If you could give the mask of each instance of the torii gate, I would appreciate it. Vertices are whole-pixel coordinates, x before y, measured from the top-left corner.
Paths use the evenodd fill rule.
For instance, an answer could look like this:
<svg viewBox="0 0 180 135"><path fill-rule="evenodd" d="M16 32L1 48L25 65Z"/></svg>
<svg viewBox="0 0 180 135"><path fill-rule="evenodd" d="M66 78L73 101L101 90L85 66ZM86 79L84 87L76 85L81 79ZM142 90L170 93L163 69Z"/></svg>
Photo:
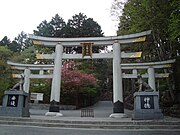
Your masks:
<svg viewBox="0 0 180 135"><path fill-rule="evenodd" d="M94 46L113 45L113 52L107 53L94 53L90 56L84 56L84 59L88 59L92 58L95 59L99 59L108 58L113 59L113 104L114 102L113 114L110 115L110 117L125 117L124 110L123 99L122 82L122 78L137 78L137 69L148 69L148 74L141 75L144 78L148 78L148 82L151 87L155 90L155 77L167 77L167 74L155 74L154 68L166 68L171 66L169 64L174 62L174 60L166 61L162 62L148 63L141 63L121 64L121 58L135 58L140 56L142 52L132 53L121 53L120 44L127 44L137 42L145 41L145 36L150 34L152 31L146 31L144 32L121 36L105 37L101 37L79 38L51 38L41 37L30 35L30 39L32 39L34 44L38 45L42 45L50 47L55 47L55 53L51 54L37 55L37 59L54 59L56 65L39 65L21 64L9 62L8 63L17 69L24 70L25 77L25 81L24 88L26 92L29 92L29 78L53 78L51 92L51 97L50 102L51 102L49 111L46 115L52 115L63 116L59 112L60 91L61 73L62 59L82 59L82 54L69 54L63 53L63 47L70 46L80 46L83 44L90 44ZM133 74L122 74L122 69L133 69ZM48 69L54 71L52 75L43 75L43 71ZM40 74L36 75L30 74L30 70L40 70ZM20 75L15 75L13 76L17 77Z"/></svg>
<svg viewBox="0 0 180 135"><path fill-rule="evenodd" d="M121 64L122 69L125 70L132 70L132 73L127 74L122 72L122 78L137 78L138 75L137 70L146 69L147 69L147 73L143 74L141 74L142 78L148 78L148 83L153 90L156 91L155 78L165 78L169 77L169 73L155 73L155 69L157 69L170 68L172 63L176 62L175 61L175 59L170 60L158 62L138 63L131 63ZM30 79L34 78L38 79L53 78L53 75L51 74L44 74L45 69L46 70L53 71L54 67L55 66L51 64L49 65L45 64L45 65L24 64L16 63L9 61L6 62L8 63L6 64L11 65L11 69L15 69L24 71L24 72L20 74L12 74L12 77L15 78L21 78L21 75L23 74L25 77L23 89L26 93L29 93ZM39 71L39 73L37 74L33 74L30 72L34 70Z"/></svg>
<svg viewBox="0 0 180 135"><path fill-rule="evenodd" d="M165 78L169 76L169 74L167 73L155 73L155 70L153 69L164 68L169 68L172 66L170 65L176 61L174 60L169 60L165 61L158 62L140 63L133 63L121 64L122 69L125 70L132 70L132 74L127 74L123 73L122 76L122 78L137 78L138 75L136 70L147 69L147 73L143 74L142 73L142 78L148 78L148 83L155 91L155 78ZM7 64L11 65L11 68L14 69L23 70L24 72L25 79L24 84L24 91L28 93L29 93L30 78L53 78L53 75L51 74L44 74L44 70L52 70L54 69L54 65L43 65L25 64L21 64L8 61ZM32 69L33 70L39 70L39 74L31 74ZM16 78L21 78L21 74L13 74L13 77ZM118 116L114 114L110 116L113 117ZM60 117L60 113L55 113L58 114Z"/></svg>
<svg viewBox="0 0 180 135"><path fill-rule="evenodd" d="M90 49L93 43L93 46L104 46L113 45L113 54L110 56L106 55L105 57L109 58L109 57L113 58L113 106L114 104L113 111L113 115L112 113L110 117L123 117L125 116L124 111L123 96L122 79L121 56L121 51L120 44L128 44L132 43L145 41L147 35L151 34L151 33L150 29L149 31L145 31L140 33L133 34L120 36L102 37L98 37L76 38L55 38L43 37L31 35L29 35L29 37L33 42L33 43L37 45L41 45L49 47L55 47L54 64L53 77L52 82L51 93L50 106L49 111L46 115L55 115L61 116L63 115L59 113L60 91L61 79L61 74L62 60L64 56L73 58L78 57L77 54L64 54L63 51L63 47L81 46L90 43ZM85 57L94 58L95 56L98 58L105 58L98 54L93 54L90 56L86 56L85 54ZM86 46L87 50L85 50L89 53L88 47ZM82 54L81 57L82 59Z"/></svg>

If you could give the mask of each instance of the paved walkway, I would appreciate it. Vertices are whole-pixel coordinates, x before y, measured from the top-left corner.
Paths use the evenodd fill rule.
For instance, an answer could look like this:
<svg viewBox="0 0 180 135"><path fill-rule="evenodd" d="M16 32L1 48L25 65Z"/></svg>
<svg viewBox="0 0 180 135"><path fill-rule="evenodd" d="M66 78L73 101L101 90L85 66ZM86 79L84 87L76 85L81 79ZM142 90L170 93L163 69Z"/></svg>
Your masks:
<svg viewBox="0 0 180 135"><path fill-rule="evenodd" d="M132 118L132 111L130 110L126 110L125 108L125 113L127 116L127 118L109 118L109 115L113 113L113 103L110 101L101 101L88 108L90 108L94 109L94 117L81 117L81 110L63 110L59 111L63 114L63 117L50 117L45 116L45 113L49 111L48 110L30 109L31 116L29 116L33 119L40 119L55 120L80 121L133 121ZM156 120L159 121L180 121L180 118L176 118L165 116L164 119L160 120Z"/></svg>
<svg viewBox="0 0 180 135"><path fill-rule="evenodd" d="M101 101L99 102L94 105L90 107L87 108L92 108L94 110L95 118L108 118L110 114L114 113L113 112L113 103L110 101ZM80 117L81 113L81 110L63 110L59 111L63 114L63 117ZM48 110L32 109L30 109L31 116L38 115L45 115L46 112L48 112ZM131 118L132 112L133 111L127 110L125 108L125 114L130 118Z"/></svg>
<svg viewBox="0 0 180 135"><path fill-rule="evenodd" d="M113 112L113 103L110 101L101 101L88 108L90 108L94 110L94 117L81 117L81 110L62 110L59 112L63 114L63 117L50 117L45 116L45 113L49 111L47 110L42 110L34 109L30 109L31 116L30 117L34 119L42 119L55 120L78 121L113 121L116 119L109 118L110 114L114 113ZM125 110L125 113L128 114L128 118L122 119L123 120L127 121L131 120L131 112L127 110Z"/></svg>

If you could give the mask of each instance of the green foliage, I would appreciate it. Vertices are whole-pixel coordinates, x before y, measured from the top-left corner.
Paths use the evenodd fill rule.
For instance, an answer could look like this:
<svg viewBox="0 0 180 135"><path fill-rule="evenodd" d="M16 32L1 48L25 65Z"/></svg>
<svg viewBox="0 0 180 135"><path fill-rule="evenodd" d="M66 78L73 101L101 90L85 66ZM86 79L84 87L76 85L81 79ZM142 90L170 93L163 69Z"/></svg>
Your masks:
<svg viewBox="0 0 180 135"><path fill-rule="evenodd" d="M3 46L9 46L11 43L10 39L6 36L0 41L0 45Z"/></svg>
<svg viewBox="0 0 180 135"><path fill-rule="evenodd" d="M179 33L180 35L179 28L179 6L178 1L174 0L167 1L163 0L128 0L125 4L123 9L122 12L122 16L120 16L120 21L117 33L119 35L123 34L127 34L139 32L147 30L152 30L152 34L151 41L155 41L150 44L146 48L150 46L151 46L150 49L145 50L141 48L145 54L149 57L154 57L154 61L159 60L163 60L170 59L176 56L177 56L177 50L179 53ZM118 1L119 0L115 0L117 4ZM153 55L150 53L153 52ZM149 52L147 51L150 50Z"/></svg>
<svg viewBox="0 0 180 135"><path fill-rule="evenodd" d="M12 60L16 62L30 64L34 63L36 60L35 55L35 51L34 46L31 46L29 47L23 50L25 51L21 52L18 56L17 54L15 57L14 56Z"/></svg>
<svg viewBox="0 0 180 135"><path fill-rule="evenodd" d="M4 94L4 91L9 89L12 85L13 82L11 78L11 71L10 67L6 64L6 61L12 56L12 52L6 47L8 46L0 46L0 105L2 102L2 98Z"/></svg>
<svg viewBox="0 0 180 135"><path fill-rule="evenodd" d="M52 37L65 37L67 38L78 37L103 36L103 34L100 25L91 18L87 18L87 16L82 13L78 13L80 14L76 14L71 18L73 19L69 19L67 23L57 14L56 14L54 18L53 16L50 22L47 22L45 19L42 23L41 22L37 28L37 30L34 30L34 34L39 36Z"/></svg>
<svg viewBox="0 0 180 135"><path fill-rule="evenodd" d="M8 47L11 51L16 52L21 52L21 48L20 44L18 44L14 39L12 42Z"/></svg>
<svg viewBox="0 0 180 135"><path fill-rule="evenodd" d="M52 18L50 22L47 22L45 19L42 23L41 22L37 28L37 30L34 30L34 34L39 36L52 37L64 37L64 29L66 25L66 24L62 18L57 14L53 17Z"/></svg>
<svg viewBox="0 0 180 135"><path fill-rule="evenodd" d="M20 50L17 51L20 52L21 52L25 49L31 46L32 46L32 44L29 38L28 39L28 35L24 32L23 31L19 34L17 35L19 36L15 37L14 43L15 42L20 46Z"/></svg>
<svg viewBox="0 0 180 135"><path fill-rule="evenodd" d="M49 103L50 99L51 85L51 80L49 79L31 79L30 91L33 92L37 93L41 93L45 94L43 96L43 103Z"/></svg>
<svg viewBox="0 0 180 135"><path fill-rule="evenodd" d="M67 28L65 32L67 32L66 36L64 37L96 37L94 36L102 37L103 35L100 25L91 18L87 18L87 16L82 13L77 14L72 17L74 19L69 19L67 24Z"/></svg>
<svg viewBox="0 0 180 135"><path fill-rule="evenodd" d="M26 33L22 31L16 38L15 36L15 39L11 42L9 38L6 36L0 41L0 45L3 46L7 46L8 48L9 49L13 52L21 52L26 48L33 45L31 44L33 43L31 43L29 38L28 38Z"/></svg>
<svg viewBox="0 0 180 135"><path fill-rule="evenodd" d="M172 0L171 5L171 12L169 24L168 28L169 32L170 40L173 42L177 40L179 37L180 39L180 24L179 26L180 22L180 9L179 2L180 4L179 0Z"/></svg>
<svg viewBox="0 0 180 135"><path fill-rule="evenodd" d="M87 95L92 95L92 96L97 94L98 90L97 92L97 88L93 87L92 88L90 87L83 87L80 89L81 93L85 93Z"/></svg>
<svg viewBox="0 0 180 135"><path fill-rule="evenodd" d="M34 30L34 34L36 35L48 37L52 37L52 32L53 34L52 30L53 32L53 27L45 20L41 23L40 23L38 27L37 26L38 31Z"/></svg>
<svg viewBox="0 0 180 135"><path fill-rule="evenodd" d="M174 88L178 91L179 91L180 94L180 82L179 84L180 80L180 67L179 69L180 65L180 56L178 56L175 63L173 67L174 68L173 72L174 70L174 75L173 73L175 80L175 87L177 88Z"/></svg>
<svg viewBox="0 0 180 135"><path fill-rule="evenodd" d="M107 79L112 78L112 60L106 59L98 59L96 60L83 60L82 59L81 64L78 65L77 68L79 70L83 73L85 73L94 74L98 80L98 84L100 89L103 90L104 88L104 84L107 83ZM112 86L111 85L109 81L108 83L109 88L110 90Z"/></svg>
<svg viewBox="0 0 180 135"><path fill-rule="evenodd" d="M0 60L6 61L7 60L12 56L13 52L10 50L9 50L7 46L0 46Z"/></svg>

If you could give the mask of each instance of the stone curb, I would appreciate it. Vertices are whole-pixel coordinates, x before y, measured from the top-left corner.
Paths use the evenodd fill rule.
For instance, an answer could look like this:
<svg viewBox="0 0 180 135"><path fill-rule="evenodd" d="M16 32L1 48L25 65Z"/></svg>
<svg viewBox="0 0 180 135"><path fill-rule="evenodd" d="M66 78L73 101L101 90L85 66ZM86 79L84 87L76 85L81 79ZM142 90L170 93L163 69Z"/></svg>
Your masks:
<svg viewBox="0 0 180 135"><path fill-rule="evenodd" d="M7 117L0 117L0 124L3 125L21 125L32 126L49 127L68 128L84 128L103 129L170 129L180 129L180 121L120 121L122 120L118 121L96 121L90 120L89 122L88 120L86 121L79 119L81 120L60 120L42 119L23 118Z"/></svg>

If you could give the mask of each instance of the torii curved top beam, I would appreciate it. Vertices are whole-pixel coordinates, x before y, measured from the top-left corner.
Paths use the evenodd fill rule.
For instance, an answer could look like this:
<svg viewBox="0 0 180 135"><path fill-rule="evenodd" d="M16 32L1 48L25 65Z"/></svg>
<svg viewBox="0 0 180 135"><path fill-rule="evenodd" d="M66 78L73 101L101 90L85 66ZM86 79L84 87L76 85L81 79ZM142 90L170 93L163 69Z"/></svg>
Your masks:
<svg viewBox="0 0 180 135"><path fill-rule="evenodd" d="M41 65L36 64L38 65L34 64L25 64L17 63L9 61L7 61L7 64L12 66L10 67L13 69L25 70L24 69L39 70L41 69L46 70L53 70L54 69L54 65L50 64L44 64L46 65L41 64Z"/></svg>
<svg viewBox="0 0 180 135"><path fill-rule="evenodd" d="M146 31L134 34L124 35L120 36L116 36L98 37L92 37L74 38L57 38L45 37L37 36L30 34L29 33L29 37L33 42L33 43L37 45L41 45L51 47L55 47L58 43L63 45L64 46L81 46L81 43L86 42L90 42L94 43L92 44L98 46L112 45L114 42L114 41L118 40L120 44L127 44L137 42L145 41L146 37L144 36L151 34L151 30L147 30L149 31Z"/></svg>
<svg viewBox="0 0 180 135"><path fill-rule="evenodd" d="M125 63L121 64L123 70L124 69L148 69L149 67L156 68L167 68L171 67L171 63L172 65L175 61L175 59L170 60L156 62L152 62L140 63Z"/></svg>
<svg viewBox="0 0 180 135"><path fill-rule="evenodd" d="M171 67L171 64L175 62L175 59L171 59L173 60L162 61L160 62L156 62L140 63L127 63L121 64L123 70L124 69L146 69L150 67L157 68L167 68ZM16 63L9 61L7 61L7 63L9 66L10 64L13 69L23 70L27 68L31 70L52 70L54 69L54 65L52 64L44 65L40 64L42 65L28 64L24 64Z"/></svg>

